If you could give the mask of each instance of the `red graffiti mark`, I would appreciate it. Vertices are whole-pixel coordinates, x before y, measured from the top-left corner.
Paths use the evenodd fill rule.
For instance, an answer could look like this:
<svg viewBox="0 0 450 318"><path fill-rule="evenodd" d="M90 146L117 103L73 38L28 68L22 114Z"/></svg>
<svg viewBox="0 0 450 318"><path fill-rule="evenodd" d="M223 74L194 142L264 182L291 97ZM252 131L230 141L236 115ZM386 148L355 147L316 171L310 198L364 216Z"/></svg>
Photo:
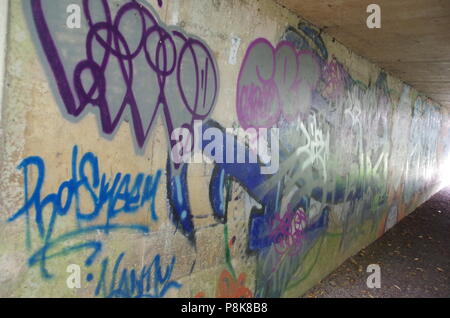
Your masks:
<svg viewBox="0 0 450 318"><path fill-rule="evenodd" d="M236 241L236 237L234 235L233 237L229 242L229 246L231 249L234 245Z"/></svg>
<svg viewBox="0 0 450 318"><path fill-rule="evenodd" d="M246 275L243 273L241 273L236 281L229 272L230 271L224 270L220 276L216 294L216 298L253 298L253 294L250 289L245 286Z"/></svg>

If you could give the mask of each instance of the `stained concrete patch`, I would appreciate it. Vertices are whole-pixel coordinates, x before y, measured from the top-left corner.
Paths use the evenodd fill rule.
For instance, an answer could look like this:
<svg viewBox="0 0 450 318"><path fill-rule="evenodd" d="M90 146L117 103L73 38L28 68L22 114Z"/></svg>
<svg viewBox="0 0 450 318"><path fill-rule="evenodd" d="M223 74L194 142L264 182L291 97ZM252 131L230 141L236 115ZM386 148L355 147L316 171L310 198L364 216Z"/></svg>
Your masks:
<svg viewBox="0 0 450 318"><path fill-rule="evenodd" d="M20 274L23 265L26 264L26 258L24 254L18 253L7 253L0 255L0 285L12 280L13 282L17 279Z"/></svg>

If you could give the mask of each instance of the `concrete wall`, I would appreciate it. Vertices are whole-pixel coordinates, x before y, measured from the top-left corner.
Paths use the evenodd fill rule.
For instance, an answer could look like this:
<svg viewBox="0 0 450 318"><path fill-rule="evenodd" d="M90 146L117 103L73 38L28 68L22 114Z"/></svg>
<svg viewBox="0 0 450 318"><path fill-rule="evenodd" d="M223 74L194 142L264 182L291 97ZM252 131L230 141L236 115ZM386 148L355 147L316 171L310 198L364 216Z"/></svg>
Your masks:
<svg viewBox="0 0 450 318"><path fill-rule="evenodd" d="M0 296L127 297L298 297L354 253L375 240L442 186L442 169L447 159L449 124L446 111L405 84L388 75L272 1L220 0L149 1L134 5L124 1L93 2L84 9L81 0L10 1L4 100L1 107L0 260ZM262 174L262 164L226 164L218 162L176 165L167 157L173 143L168 136L178 127L192 127L195 120L202 120L204 128L280 128L280 168L275 174ZM68 4L81 5L81 28L67 28ZM80 288L69 289L75 282L80 273ZM246 141L236 129L237 142Z"/></svg>

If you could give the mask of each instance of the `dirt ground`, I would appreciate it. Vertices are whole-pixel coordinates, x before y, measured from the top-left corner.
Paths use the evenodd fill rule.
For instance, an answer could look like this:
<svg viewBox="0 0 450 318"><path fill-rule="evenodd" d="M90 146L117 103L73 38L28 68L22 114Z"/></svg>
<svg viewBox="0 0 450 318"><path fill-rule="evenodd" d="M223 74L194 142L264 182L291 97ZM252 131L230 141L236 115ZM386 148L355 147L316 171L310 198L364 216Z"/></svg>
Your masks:
<svg viewBox="0 0 450 318"><path fill-rule="evenodd" d="M303 297L310 298L365 298L369 297L374 298L445 298L450 297L450 187L438 193L367 248L348 260ZM378 264L381 268L381 289L368 289L366 282L370 274L366 272L367 266L371 264Z"/></svg>

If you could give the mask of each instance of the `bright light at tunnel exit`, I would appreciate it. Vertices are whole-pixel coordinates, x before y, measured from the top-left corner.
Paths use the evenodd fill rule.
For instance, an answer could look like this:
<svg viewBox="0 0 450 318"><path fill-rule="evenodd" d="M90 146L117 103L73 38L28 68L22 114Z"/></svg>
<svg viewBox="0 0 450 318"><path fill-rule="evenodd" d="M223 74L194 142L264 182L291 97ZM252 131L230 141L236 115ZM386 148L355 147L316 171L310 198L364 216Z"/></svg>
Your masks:
<svg viewBox="0 0 450 318"><path fill-rule="evenodd" d="M442 186L445 187L450 186L450 157L448 157L444 162L442 166L441 167L439 174L440 181Z"/></svg>

